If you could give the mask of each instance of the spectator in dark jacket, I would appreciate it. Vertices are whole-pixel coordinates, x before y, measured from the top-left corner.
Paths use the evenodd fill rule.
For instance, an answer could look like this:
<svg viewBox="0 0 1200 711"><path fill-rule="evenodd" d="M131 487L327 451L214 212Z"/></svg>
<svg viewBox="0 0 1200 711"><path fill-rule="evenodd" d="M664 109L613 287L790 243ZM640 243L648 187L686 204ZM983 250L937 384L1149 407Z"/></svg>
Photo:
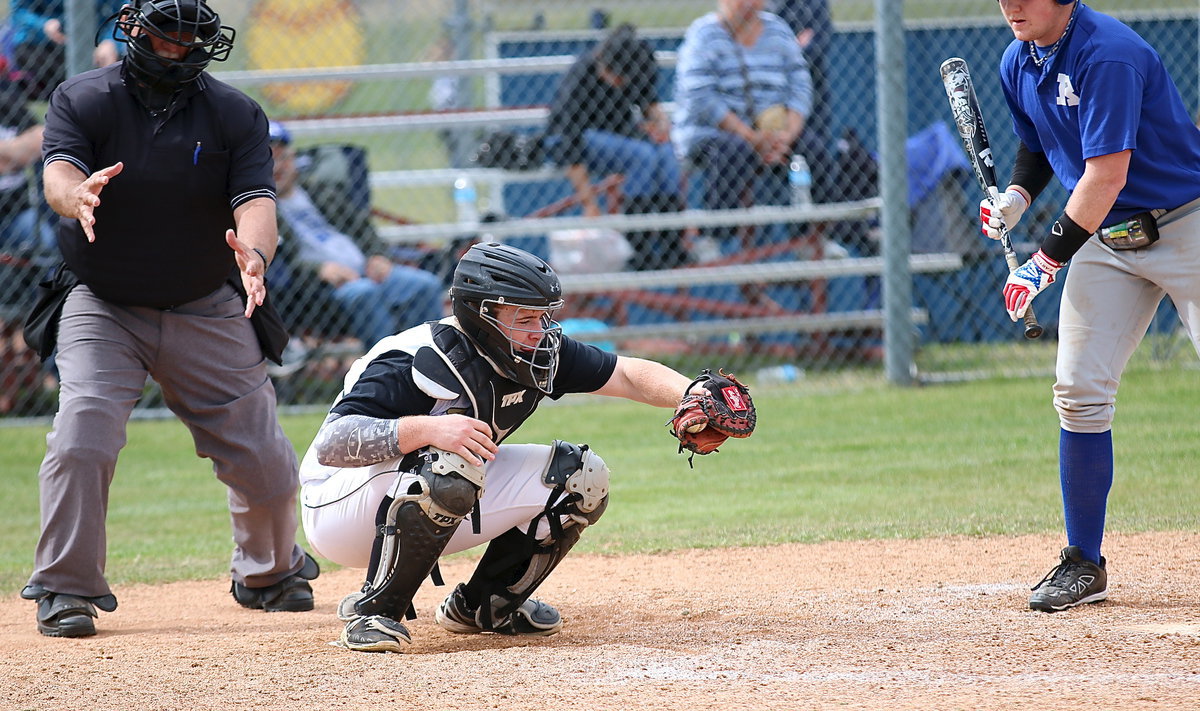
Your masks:
<svg viewBox="0 0 1200 711"><path fill-rule="evenodd" d="M814 200L821 202L849 199L838 194L831 168L832 162L831 103L829 92L828 60L832 43L834 29L828 0L778 0L775 12L795 33L807 63L812 82L812 96L811 111L806 120L805 127L798 140L797 150L805 155L813 173Z"/></svg>
<svg viewBox="0 0 1200 711"><path fill-rule="evenodd" d="M582 54L564 76L550 113L548 129L557 163L565 168L586 216L598 216L601 211L591 182L592 175L623 174L624 212L631 215L680 210L680 169L669 138L669 121L659 105L656 81L658 69L651 46L637 36L634 26L623 24L610 32L596 48ZM631 233L627 236L635 249L634 266L642 269L667 268L680 265L687 259L677 231Z"/></svg>

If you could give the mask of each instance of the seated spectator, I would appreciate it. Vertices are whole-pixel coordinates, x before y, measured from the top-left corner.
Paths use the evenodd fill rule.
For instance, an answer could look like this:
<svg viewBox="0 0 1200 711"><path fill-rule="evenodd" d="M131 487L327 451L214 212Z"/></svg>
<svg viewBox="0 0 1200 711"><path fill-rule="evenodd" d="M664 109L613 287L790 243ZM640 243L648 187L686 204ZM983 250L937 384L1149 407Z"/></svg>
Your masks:
<svg viewBox="0 0 1200 711"><path fill-rule="evenodd" d="M51 92L66 76L65 0L10 0L11 45L14 63L29 99L39 101L47 100ZM92 0L99 42L93 51L93 67L107 66L119 60L118 44L112 38L115 16L127 1L123 0Z"/></svg>
<svg viewBox="0 0 1200 711"><path fill-rule="evenodd" d="M30 175L28 169L36 164L40 157L43 127L28 106L18 86L9 81L0 81L0 251L24 258L46 253L54 249L54 235L48 220L39 222L37 209L30 199Z"/></svg>
<svg viewBox="0 0 1200 711"><path fill-rule="evenodd" d="M44 270L57 254L49 209L40 198L37 180L43 128L27 105L21 89L14 82L0 81L0 304L9 307L23 306L32 302L36 294L36 285ZM8 340L14 322L0 320L0 351L4 350L3 343Z"/></svg>
<svg viewBox="0 0 1200 711"><path fill-rule="evenodd" d="M669 139L669 121L659 104L656 84L658 69L651 47L637 36L634 26L625 23L609 33L597 47L580 55L563 78L550 111L547 132L553 144L555 161L565 168L585 215L596 216L601 213L590 175L624 174L624 211L627 215L678 211L681 207L679 166ZM678 230L636 232L626 235L635 251L631 263L638 269L670 268L684 264L687 255Z"/></svg>
<svg viewBox="0 0 1200 711"><path fill-rule="evenodd" d="M709 209L740 208L744 196L760 173L767 177L759 203L786 204L788 199L786 175L790 156L811 109L812 87L810 74L795 35L778 16L762 11L763 0L718 0L718 11L702 16L690 25L678 53L675 96L676 108L672 138L678 154L705 171L705 206Z"/></svg>
<svg viewBox="0 0 1200 711"><path fill-rule="evenodd" d="M394 263L388 258L366 214L352 207L344 190L320 190L310 194L300 183L295 151L288 130L281 124L272 120L270 128L279 215L281 269L286 268L292 273L267 276L288 280L291 291L320 289L322 284L331 290L332 300L340 307L352 334L369 347L382 338L423 322L442 318L444 314L444 287L438 276L419 269Z"/></svg>

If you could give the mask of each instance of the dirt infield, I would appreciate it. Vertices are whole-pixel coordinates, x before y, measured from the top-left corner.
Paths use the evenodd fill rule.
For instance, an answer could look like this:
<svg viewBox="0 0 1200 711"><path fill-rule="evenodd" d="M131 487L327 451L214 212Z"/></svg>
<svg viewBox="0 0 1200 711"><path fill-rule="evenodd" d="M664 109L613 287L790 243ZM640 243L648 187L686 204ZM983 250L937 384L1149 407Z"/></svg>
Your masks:
<svg viewBox="0 0 1200 711"><path fill-rule="evenodd" d="M1024 609L1029 586L1053 564L1061 539L1040 537L857 542L684 552L642 557L573 556L546 583L540 596L558 605L567 623L561 635L538 640L453 636L434 625L431 611L446 589L426 586L417 597L420 618L410 624L415 641L406 654L375 655L348 652L330 645L340 628L333 611L340 596L358 587L360 571L330 571L316 581L317 611L299 614L250 612L236 607L221 580L120 589L120 610L100 616L98 636L79 640L44 639L34 630L32 603L14 598L0 600L0 701L5 709L587 709L591 710L876 708L971 709L1027 708L1194 709L1200 706L1200 533L1109 535L1110 601L1051 616ZM465 578L473 562L455 559L443 567L447 581Z"/></svg>

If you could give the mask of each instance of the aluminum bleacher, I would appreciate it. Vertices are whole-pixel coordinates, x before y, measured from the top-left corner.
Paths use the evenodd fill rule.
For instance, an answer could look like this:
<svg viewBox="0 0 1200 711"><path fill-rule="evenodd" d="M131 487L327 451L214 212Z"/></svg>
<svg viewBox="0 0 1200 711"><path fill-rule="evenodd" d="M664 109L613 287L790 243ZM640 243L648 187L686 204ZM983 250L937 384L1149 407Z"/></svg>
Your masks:
<svg viewBox="0 0 1200 711"><path fill-rule="evenodd" d="M486 225L486 233L495 239L518 240L559 230L601 227L621 231L673 228L704 228L725 225L801 224L802 230L771 251L747 249L742 257L676 270L563 275L564 291L576 297L570 315L601 317L607 325L605 340L626 342L648 337L719 341L724 334L795 334L801 343L839 331L883 328L884 312L860 304L831 306L827 297L829 281L877 277L884 269L879 257L825 259L821 247L824 228L833 221L873 219L879 209L878 200L799 206L762 206L716 212L692 209L677 213L638 215L609 214L594 218L567 215L510 217ZM297 138L343 140L347 137L453 128L528 128L543 125L549 113L546 105L506 106L502 78L562 74L574 60L572 53L537 56L500 56L518 33L497 33L489 38L488 59L281 71L228 72L218 77L241 87L284 81L324 81L332 79L416 79L452 74L484 77L489 108L457 111L289 119L289 128ZM561 170L550 165L531 171L511 171L489 168L447 168L370 171L371 187L405 188L446 185L465 177L499 197L492 205L506 205L505 194L522 186L564 180ZM385 224L378 227L381 238L396 245L445 244L457 238L478 236L485 228L476 221L449 221L423 224ZM957 253L914 255L909 264L913 272L940 272L958 269L963 262ZM599 33L579 30L557 39L544 33L536 37L551 47L571 47L598 37ZM781 305L766 292L774 287L806 292ZM655 30L659 46L679 41L683 29ZM675 52L661 49L655 54L664 69L674 68ZM719 297L703 296L704 286L719 290ZM920 324L927 316L918 310L912 316Z"/></svg>

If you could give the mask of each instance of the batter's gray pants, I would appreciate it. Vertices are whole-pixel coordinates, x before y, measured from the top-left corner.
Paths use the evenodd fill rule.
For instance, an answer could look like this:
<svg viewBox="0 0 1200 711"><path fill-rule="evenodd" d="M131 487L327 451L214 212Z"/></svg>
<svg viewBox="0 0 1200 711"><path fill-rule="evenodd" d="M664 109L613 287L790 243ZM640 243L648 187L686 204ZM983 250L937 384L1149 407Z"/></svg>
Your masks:
<svg viewBox="0 0 1200 711"><path fill-rule="evenodd" d="M1164 295L1171 297L1196 350L1200 354L1200 205L1188 205L1160 221L1160 240L1146 249L1113 251L1092 237L1071 260L1061 302L1054 402L1063 430L1079 433L1099 433L1111 430L1115 409L1116 395L1122 372L1146 332Z"/></svg>
<svg viewBox="0 0 1200 711"><path fill-rule="evenodd" d="M165 402L191 431L198 456L211 459L216 477L227 485L234 544L231 567L232 579L253 588L274 584L302 568L303 552L296 543L298 474L295 451L277 423L275 393L266 373L266 363L239 295L228 285L203 298L168 311L115 305L101 300L81 284L66 299L59 327L57 364L61 381L59 405L39 475L42 529L30 582L55 592L95 597L111 594L105 577L108 494L119 452L126 443L126 424L150 374L161 387Z"/></svg>

